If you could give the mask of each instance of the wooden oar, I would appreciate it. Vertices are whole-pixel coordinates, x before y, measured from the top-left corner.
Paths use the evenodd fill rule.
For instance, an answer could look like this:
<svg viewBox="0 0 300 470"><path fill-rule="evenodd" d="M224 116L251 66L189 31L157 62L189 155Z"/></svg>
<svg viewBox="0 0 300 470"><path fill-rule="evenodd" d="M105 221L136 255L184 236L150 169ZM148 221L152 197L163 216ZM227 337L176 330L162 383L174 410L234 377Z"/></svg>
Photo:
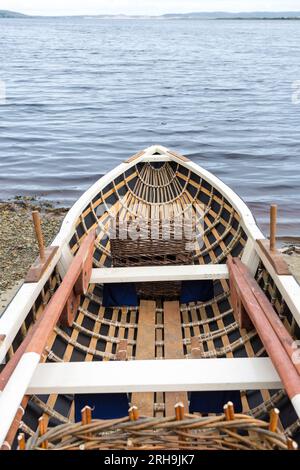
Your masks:
<svg viewBox="0 0 300 470"><path fill-rule="evenodd" d="M300 417L300 377L290 357L286 351L276 333L267 318L264 312L252 291L248 280L238 268L231 257L229 257L227 263L229 270L231 283L235 285L237 293L243 306L247 312L261 340L281 379L287 393L299 417Z"/></svg>
<svg viewBox="0 0 300 470"><path fill-rule="evenodd" d="M2 423L0 429L0 445L2 445L14 419L19 406L26 392L28 385L39 362L50 335L53 329L60 318L71 296L73 297L74 293L78 296L87 289L92 268L92 261L95 237L95 231L91 231L87 236L80 247L70 266L68 271L59 287L53 296L39 319L32 329L28 336L21 345L12 359L3 370L0 376L0 388L2 391L0 398L0 415L2 418Z"/></svg>

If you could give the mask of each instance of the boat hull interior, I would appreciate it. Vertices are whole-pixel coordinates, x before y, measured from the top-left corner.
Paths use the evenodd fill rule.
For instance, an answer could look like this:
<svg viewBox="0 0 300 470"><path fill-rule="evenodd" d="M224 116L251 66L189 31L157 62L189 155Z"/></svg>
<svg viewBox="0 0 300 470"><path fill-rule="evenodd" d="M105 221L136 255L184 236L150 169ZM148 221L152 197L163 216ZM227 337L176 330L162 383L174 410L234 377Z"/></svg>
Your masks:
<svg viewBox="0 0 300 470"><path fill-rule="evenodd" d="M122 166L121 171L89 199L76 218L68 244L68 256L74 256L88 233L93 229L97 230L93 261L94 268L107 268L119 266L148 266L186 264L200 265L225 264L229 255L241 258L246 255L249 236L244 218L232 200L203 173L194 171L184 158L172 153L164 162L160 152L153 152L149 161L143 160L139 154ZM162 283L150 291L136 283L136 294L130 306L130 299L118 305L107 302L104 284L90 284L87 293L82 296L72 326L57 325L50 336L43 357L44 362L108 361L118 360L118 344L127 339L127 360L155 359L230 358L267 357L267 353L255 328L247 330L240 327L233 313L228 279L214 279L209 283L210 295L205 299L184 299L180 293L181 285L170 285L160 289ZM207 394L182 392L156 392L127 394L123 409L116 405L112 413L122 414L130 405L137 405L142 415L161 417L173 414L176 402L183 402L191 412L208 415L220 412L225 400L235 401L236 410L266 420L272 407L280 408L280 428L300 443L299 420L285 390L241 390L237 392L218 392L210 401ZM113 223L117 220L119 231L121 223L141 220L156 221L161 228L166 220L181 220L186 213L191 214L195 228L192 248L186 249L166 244L159 238L148 242L135 240L130 252L130 242L114 246L110 231ZM49 427L75 420L78 406L75 395L31 396L22 420L21 429L28 437L37 430L39 417L46 416ZM260 260L253 274L287 329L295 339L300 338L300 329L265 265ZM62 275L60 267L56 266L17 334L7 355L8 360L21 343L29 328L43 312L51 297L61 283ZM98 397L85 397L93 403ZM171 238L175 238L171 227ZM120 248L125 250L121 257Z"/></svg>

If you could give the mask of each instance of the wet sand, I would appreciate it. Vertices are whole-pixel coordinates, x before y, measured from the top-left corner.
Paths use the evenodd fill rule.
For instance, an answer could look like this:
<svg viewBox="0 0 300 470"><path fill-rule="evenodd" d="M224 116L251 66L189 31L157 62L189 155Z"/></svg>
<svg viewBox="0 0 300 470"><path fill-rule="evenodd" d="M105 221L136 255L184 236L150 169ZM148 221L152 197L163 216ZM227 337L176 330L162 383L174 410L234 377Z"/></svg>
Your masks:
<svg viewBox="0 0 300 470"><path fill-rule="evenodd" d="M39 210L41 214L42 226L46 245L50 244L58 232L68 209L66 208L55 208L50 202L40 202L34 198L22 197L6 203L0 203L0 313L21 284L29 268L36 258L38 254L38 249L33 228L31 212L34 210ZM290 245L283 248L285 258L290 267L292 273L300 284L300 246Z"/></svg>

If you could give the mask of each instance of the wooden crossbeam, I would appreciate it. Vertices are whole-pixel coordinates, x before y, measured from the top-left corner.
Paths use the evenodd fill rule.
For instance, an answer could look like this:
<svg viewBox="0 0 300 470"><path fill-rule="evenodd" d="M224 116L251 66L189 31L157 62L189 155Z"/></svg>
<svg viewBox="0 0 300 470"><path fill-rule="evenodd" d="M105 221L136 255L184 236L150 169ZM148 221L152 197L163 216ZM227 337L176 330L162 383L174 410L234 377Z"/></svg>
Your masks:
<svg viewBox="0 0 300 470"><path fill-rule="evenodd" d="M150 360L155 358L155 326L156 304L154 301L141 300L139 308L138 333L136 348L136 360ZM145 393L133 393L131 400L132 405L138 408L140 415L149 416L153 416L154 412L154 392L147 392Z"/></svg>
<svg viewBox="0 0 300 470"><path fill-rule="evenodd" d="M175 281L186 280L203 280L228 279L228 269L226 265L222 264L211 265L188 265L166 266L153 266L126 267L118 268L97 268L92 270L90 282L94 284L101 283L116 283L139 282Z"/></svg>
<svg viewBox="0 0 300 470"><path fill-rule="evenodd" d="M164 345L165 359L184 359L181 327L180 308L178 301L171 301L169 302L164 302ZM187 393L174 391L175 392L169 392L165 394L165 412L166 416L174 415L174 407L177 403L182 402L186 410L188 409L188 404Z"/></svg>

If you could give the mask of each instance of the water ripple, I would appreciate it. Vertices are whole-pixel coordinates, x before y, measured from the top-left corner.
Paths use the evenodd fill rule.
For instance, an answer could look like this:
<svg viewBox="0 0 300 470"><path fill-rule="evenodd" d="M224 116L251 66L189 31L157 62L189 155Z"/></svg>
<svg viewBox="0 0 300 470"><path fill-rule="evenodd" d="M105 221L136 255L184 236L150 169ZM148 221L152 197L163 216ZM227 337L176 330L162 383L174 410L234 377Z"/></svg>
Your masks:
<svg viewBox="0 0 300 470"><path fill-rule="evenodd" d="M0 20L0 80L6 81L7 103L0 105L0 198L5 199L21 194L34 194L66 205L74 202L82 192L100 176L138 150L154 143L159 143L177 150L216 174L241 195L250 206L262 227L266 229L268 204L279 203L280 235L300 235L300 105L292 105L292 82L300 79L299 45L300 31L298 22L194 21L131 21L101 21L92 19L56 19Z"/></svg>

